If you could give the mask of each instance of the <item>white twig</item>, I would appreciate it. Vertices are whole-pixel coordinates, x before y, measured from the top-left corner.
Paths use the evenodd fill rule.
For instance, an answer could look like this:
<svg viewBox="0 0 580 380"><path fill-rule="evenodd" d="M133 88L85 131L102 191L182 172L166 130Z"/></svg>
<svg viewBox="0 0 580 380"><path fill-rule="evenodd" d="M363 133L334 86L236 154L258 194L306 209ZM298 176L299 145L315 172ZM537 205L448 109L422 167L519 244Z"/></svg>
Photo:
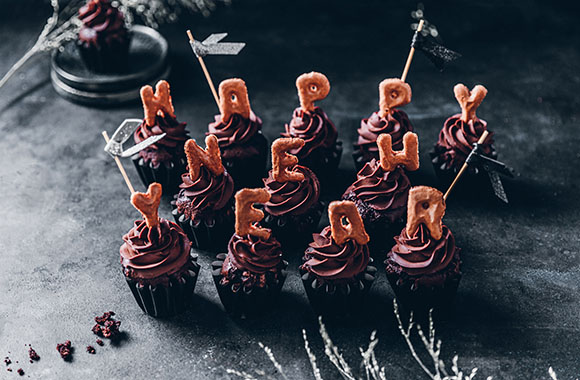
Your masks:
<svg viewBox="0 0 580 380"><path fill-rule="evenodd" d="M304 346L308 356L313 372L313 374L315 378L315 380L323 380L319 369L316 362L316 357L312 352L310 348L305 329L302 330L302 331L304 343Z"/></svg>
<svg viewBox="0 0 580 380"><path fill-rule="evenodd" d="M264 343L258 342L259 346L264 350L269 359L273 364L276 369L284 379L284 380L288 380L288 379L284 372L282 367L276 359L273 353L269 347L264 345L262 344Z"/></svg>
<svg viewBox="0 0 580 380"><path fill-rule="evenodd" d="M351 380L356 380L348 364L340 353L338 348L334 344L331 339L322 321L322 317L319 317L320 332L325 348L325 353L331 362L337 369L340 373L344 379Z"/></svg>

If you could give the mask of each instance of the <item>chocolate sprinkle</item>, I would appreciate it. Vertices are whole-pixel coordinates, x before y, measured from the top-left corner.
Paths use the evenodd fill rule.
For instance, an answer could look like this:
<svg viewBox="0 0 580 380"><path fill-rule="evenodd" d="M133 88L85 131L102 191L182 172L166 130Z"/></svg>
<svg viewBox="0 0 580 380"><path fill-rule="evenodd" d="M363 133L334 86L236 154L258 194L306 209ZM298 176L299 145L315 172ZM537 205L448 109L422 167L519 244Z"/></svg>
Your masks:
<svg viewBox="0 0 580 380"><path fill-rule="evenodd" d="M100 316L95 317L96 324L92 327L92 332L98 336L106 338L113 339L117 337L120 333L119 329L121 322L117 321L112 318L116 313L109 311Z"/></svg>
<svg viewBox="0 0 580 380"><path fill-rule="evenodd" d="M23 376L25 373L23 369L21 368L20 367L17 371L17 373L21 376Z"/></svg>
<svg viewBox="0 0 580 380"><path fill-rule="evenodd" d="M97 339L96 342L99 346L103 346L104 344L104 343L101 339Z"/></svg>
<svg viewBox="0 0 580 380"><path fill-rule="evenodd" d="M90 345L86 347L86 351L90 354L95 354L96 351L94 347Z"/></svg>
<svg viewBox="0 0 580 380"><path fill-rule="evenodd" d="M60 354L62 359L66 361L70 361L72 358L72 345L70 340L68 340L63 343L59 344L57 344L56 348L59 353Z"/></svg>
<svg viewBox="0 0 580 380"><path fill-rule="evenodd" d="M37 361L41 358L40 357L34 349L30 346L28 352L31 364L33 361Z"/></svg>
<svg viewBox="0 0 580 380"><path fill-rule="evenodd" d="M10 365L12 363L9 357L5 357L4 362L6 366Z"/></svg>

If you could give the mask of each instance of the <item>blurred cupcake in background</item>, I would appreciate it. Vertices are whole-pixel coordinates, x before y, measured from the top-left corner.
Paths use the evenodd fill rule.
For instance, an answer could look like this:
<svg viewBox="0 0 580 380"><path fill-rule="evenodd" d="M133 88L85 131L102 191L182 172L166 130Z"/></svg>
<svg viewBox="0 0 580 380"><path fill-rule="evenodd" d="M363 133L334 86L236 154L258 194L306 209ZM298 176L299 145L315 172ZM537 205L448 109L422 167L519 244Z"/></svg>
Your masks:
<svg viewBox="0 0 580 380"><path fill-rule="evenodd" d="M117 73L122 72L126 69L128 61L128 54L130 42L130 33L125 24L125 20L122 12L112 5L110 0L89 0L84 6L79 9L78 17L82 24L78 34L77 45L81 56L87 68L92 71L99 73Z"/></svg>

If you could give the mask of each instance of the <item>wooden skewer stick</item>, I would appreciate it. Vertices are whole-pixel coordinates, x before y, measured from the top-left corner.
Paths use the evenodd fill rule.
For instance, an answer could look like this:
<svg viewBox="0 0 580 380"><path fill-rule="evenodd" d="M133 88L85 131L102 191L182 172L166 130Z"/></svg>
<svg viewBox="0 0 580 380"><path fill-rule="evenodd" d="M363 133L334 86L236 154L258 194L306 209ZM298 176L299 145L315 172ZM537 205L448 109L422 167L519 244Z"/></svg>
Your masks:
<svg viewBox="0 0 580 380"><path fill-rule="evenodd" d="M411 47L405 66L402 74L401 79L404 83L405 82L410 68L411 63L413 59L415 51L415 47ZM422 18L419 23L417 28L416 33L420 33L423 29L424 21Z"/></svg>
<svg viewBox="0 0 580 380"><path fill-rule="evenodd" d="M131 183L123 166L118 156L113 156L114 159L126 183L132 195L135 191ZM106 142L107 143L108 143L110 139L106 131L103 131L102 134Z"/></svg>
<svg viewBox="0 0 580 380"><path fill-rule="evenodd" d="M446 201L451 191L454 187L468 166L467 162L465 162L450 186L446 192L443 197L444 201ZM478 144L483 144L483 143L486 139L489 133L488 130L484 131L477 143Z"/></svg>
<svg viewBox="0 0 580 380"><path fill-rule="evenodd" d="M209 85L219 110L220 108L219 96L218 95L215 87L209 73L207 68L204 62L203 57L199 56L196 55ZM196 42L190 30L187 30L187 34L191 43L192 43Z"/></svg>

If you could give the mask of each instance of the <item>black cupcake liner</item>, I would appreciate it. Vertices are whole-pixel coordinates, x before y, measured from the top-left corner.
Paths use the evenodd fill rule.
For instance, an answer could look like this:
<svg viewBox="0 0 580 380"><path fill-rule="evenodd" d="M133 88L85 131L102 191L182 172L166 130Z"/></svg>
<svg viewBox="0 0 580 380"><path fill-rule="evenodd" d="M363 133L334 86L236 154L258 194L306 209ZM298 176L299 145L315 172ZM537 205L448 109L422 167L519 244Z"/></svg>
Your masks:
<svg viewBox="0 0 580 380"><path fill-rule="evenodd" d="M186 158L177 158L172 161L160 163L156 168L152 162L147 162L137 154L131 158L143 184L147 187L154 182L160 183L163 188L163 196L167 197L171 197L178 192L180 183L182 182L181 175L186 172Z"/></svg>
<svg viewBox="0 0 580 380"><path fill-rule="evenodd" d="M307 157L300 159L299 164L303 166L307 167L313 171L321 182L324 183L334 179L341 159L343 148L342 141L337 141L334 146L327 148L318 148L312 151Z"/></svg>
<svg viewBox="0 0 580 380"><path fill-rule="evenodd" d="M214 211L211 217L201 218L195 221L186 218L183 214L179 213L175 205L175 200L171 202L173 209L172 214L176 222L186 233L191 242L193 247L199 249L212 252L220 252L227 248L227 245L234 231L235 216L234 209L232 204L225 206L223 209Z"/></svg>
<svg viewBox="0 0 580 380"><path fill-rule="evenodd" d="M301 278L312 309L317 315L321 315L327 318L347 318L358 315L364 312L364 305L366 296L375 280L377 271L376 267L372 266L372 258L366 269L358 275L349 283L339 283L335 285L328 283L323 283L313 274L303 269L300 269Z"/></svg>
<svg viewBox="0 0 580 380"><path fill-rule="evenodd" d="M77 46L81 57L88 70L98 73L121 73L127 70L128 62L129 48L131 35L129 31L127 37L121 41L115 40L108 44L101 44L97 47L92 45L85 45L81 40L77 40Z"/></svg>
<svg viewBox="0 0 580 380"><path fill-rule="evenodd" d="M394 292L400 306L407 311L412 311L417 315L424 317L428 314L430 309L440 315L449 315L454 309L454 301L461 277L461 272L457 270L459 258L457 256L445 271L447 272L445 280L443 284L430 286L422 285L416 286L413 277L402 275L395 271L389 270L389 263L385 261L387 265L387 278Z"/></svg>
<svg viewBox="0 0 580 380"><path fill-rule="evenodd" d="M234 185L236 190L246 188L263 187L262 178L265 177L268 154L268 143L265 137L259 132L248 142L248 146L254 146L259 151L256 155L245 157L224 157L227 148L222 149L222 162L226 170L234 180Z"/></svg>
<svg viewBox="0 0 580 380"><path fill-rule="evenodd" d="M311 238L312 233L316 232L322 215L324 211L324 204L319 201L309 209L306 213L299 215L275 215L269 214L262 206L265 216L261 224L265 227L271 229L273 234L277 240L281 242L283 246L288 246L295 247L305 245Z"/></svg>
<svg viewBox="0 0 580 380"><path fill-rule="evenodd" d="M167 285L161 284L152 285L143 280L136 280L125 276L127 282L140 308L146 313L154 317L169 317L183 312L191 302L200 269L196 255L191 254L191 267L187 272L177 275L173 275L169 277L169 281Z"/></svg>
<svg viewBox="0 0 580 380"><path fill-rule="evenodd" d="M226 311L234 317L243 319L255 317L263 314L269 312L278 301L278 298L286 278L286 270L288 263L284 260L278 270L278 278L266 275L266 287L254 287L248 290L242 287L237 283L224 285L220 283L223 277L221 273L222 267L227 255L226 253L221 253L216 256L216 261L212 262L212 275L221 301Z"/></svg>

